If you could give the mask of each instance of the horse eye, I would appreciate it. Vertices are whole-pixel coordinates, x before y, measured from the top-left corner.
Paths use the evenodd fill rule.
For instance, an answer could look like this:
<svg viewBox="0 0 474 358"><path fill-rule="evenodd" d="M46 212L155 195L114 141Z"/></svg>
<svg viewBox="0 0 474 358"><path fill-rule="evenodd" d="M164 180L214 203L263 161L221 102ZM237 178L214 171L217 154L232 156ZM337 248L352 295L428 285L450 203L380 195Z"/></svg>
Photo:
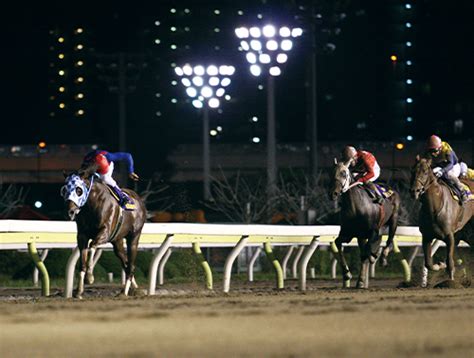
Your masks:
<svg viewBox="0 0 474 358"><path fill-rule="evenodd" d="M81 197L80 196L84 193L83 192L82 188L78 187L77 186L76 191L77 196Z"/></svg>

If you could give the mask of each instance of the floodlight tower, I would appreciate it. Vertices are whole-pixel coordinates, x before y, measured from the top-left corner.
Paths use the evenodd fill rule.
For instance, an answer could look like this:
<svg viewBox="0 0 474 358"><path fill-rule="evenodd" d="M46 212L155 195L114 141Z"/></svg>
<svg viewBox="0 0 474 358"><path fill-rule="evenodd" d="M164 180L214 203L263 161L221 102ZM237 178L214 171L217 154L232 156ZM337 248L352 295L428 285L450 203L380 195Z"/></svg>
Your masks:
<svg viewBox="0 0 474 358"><path fill-rule="evenodd" d="M202 65L193 66L188 63L181 67L179 66L175 67L175 73L181 78L181 82L186 89L186 93L190 98L194 107L198 109L202 109L203 119L203 179L204 199L207 200L211 199L210 182L210 147L209 114L209 108L216 109L220 107L222 101L231 99L230 95L226 93L226 88L231 84L231 77L235 72L235 67L227 65L209 65L206 67Z"/></svg>
<svg viewBox="0 0 474 358"><path fill-rule="evenodd" d="M276 178L277 174L276 157L275 99L274 77L281 75L281 67L287 62L289 52L292 51L294 38L301 36L303 32L301 28L290 28L286 26L278 28L270 23L262 27L253 26L249 28L245 27L240 27L235 29L235 34L240 40L240 46L245 53L246 59L250 66L250 71L253 76L258 77L262 75L267 75L267 180L269 193L274 194L276 187Z"/></svg>

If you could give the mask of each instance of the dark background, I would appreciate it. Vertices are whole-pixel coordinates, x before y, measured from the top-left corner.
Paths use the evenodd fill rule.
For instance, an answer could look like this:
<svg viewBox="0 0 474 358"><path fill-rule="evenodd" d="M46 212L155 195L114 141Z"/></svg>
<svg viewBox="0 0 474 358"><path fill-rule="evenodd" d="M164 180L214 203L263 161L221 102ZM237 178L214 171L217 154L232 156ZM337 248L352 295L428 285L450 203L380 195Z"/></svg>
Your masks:
<svg viewBox="0 0 474 358"><path fill-rule="evenodd" d="M233 30L237 26L256 23L258 13L265 15L261 22L272 21L301 27L306 31L298 40L281 77L276 80L278 142L308 142L309 100L309 64L311 49L308 30L315 24L317 43L318 139L322 141L341 140L406 140L409 135L415 140L423 140L434 132L446 139L471 139L474 104L472 92L474 78L472 56L474 4L466 0L452 2L425 0L415 1L384 1L230 1L78 2L14 3L10 11L3 11L1 25L1 66L2 71L1 102L2 129L0 135L0 144L33 144L43 140L50 144L97 143L110 150L118 150L118 96L109 90L118 75L110 67L114 61L108 58L122 52L130 57L129 85L135 88L127 96L127 150L133 153L142 170L150 172L165 164L166 156L178 143L201 142L200 115L184 98L184 88L170 84L175 77L170 64L220 59L237 67L230 89L233 99L222 106L221 113L211 112L211 127L222 126L223 132L212 141L249 143L254 135L265 139L266 92L256 87L266 82L250 75ZM71 112L58 113L57 102L49 100L59 86L57 54L61 51L76 56L71 48L59 49L56 38L64 33L67 42L74 38L73 31L79 26L84 28L84 86L86 114L80 119ZM408 95L415 101L409 109L404 100ZM462 119L462 129L454 131L454 122ZM403 8L407 2L413 5L407 16ZM414 44L409 50L403 47L407 38ZM412 59L413 65L409 69L404 63L406 58ZM394 53L400 57L396 64L389 60ZM260 118L256 125L249 120L254 114ZM170 43L178 44L178 51L170 51ZM413 24L410 31L403 27L407 20ZM409 87L404 84L406 77L415 82ZM179 29L175 34L168 30L173 24ZM244 10L244 16L236 16L237 9ZM408 115L413 116L413 123L405 122ZM155 38L161 38L161 45L154 44ZM178 104L171 103L170 98L177 98ZM171 14L170 8L177 8L177 13ZM218 16L212 12L216 9L221 10ZM219 34L212 30L219 26ZM161 26L153 25L158 19Z"/></svg>

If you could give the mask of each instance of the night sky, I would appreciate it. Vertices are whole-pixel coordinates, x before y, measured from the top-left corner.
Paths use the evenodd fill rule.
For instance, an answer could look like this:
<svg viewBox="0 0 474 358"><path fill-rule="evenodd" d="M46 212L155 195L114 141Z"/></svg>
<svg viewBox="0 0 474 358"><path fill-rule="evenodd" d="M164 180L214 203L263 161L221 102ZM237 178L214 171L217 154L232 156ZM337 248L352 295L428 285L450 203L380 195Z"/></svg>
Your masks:
<svg viewBox="0 0 474 358"><path fill-rule="evenodd" d="M148 151L161 143L163 156L170 143L200 142L200 116L189 103L159 104L154 95L156 91L179 93L180 87L170 89L169 80L173 75L171 68L164 68L170 58L164 50L154 47L153 38L157 30L153 25L154 20L171 21L168 9L175 3L179 9L188 5L195 11L188 21L193 29L189 34L195 50L194 57L205 52L207 37L199 33L199 24L207 14L206 9L220 8L225 16L226 9L235 8L235 1L152 2L150 3L92 2L54 3L15 6L11 11L3 13L1 37L2 48L1 65L2 69L1 104L3 129L0 133L0 144L37 143L40 139L52 143L99 143L116 150L117 98L97 79L98 74L91 72L88 76L95 81L91 88L90 113L82 123L73 118L60 121L49 117L50 70L48 66L51 58L49 33L50 29L82 26L90 32L89 39L98 53L146 53L147 65L135 83L136 89L127 99L129 149L135 151ZM395 36L389 24L394 21L389 6L405 3L401 1L340 1L338 6L327 6L330 1L319 2L324 21L317 21L318 37L318 124L320 140L352 140L356 139L397 140L404 137L408 131L417 139L423 139L434 131L448 138L471 138L474 111L472 49L474 30L474 4L469 1L426 1L416 1L413 22L413 76L414 121L409 129L395 120L389 103L392 96L393 66L389 58L394 48ZM211 125L223 125L224 131L217 140L224 142L248 142L253 135L265 136L265 91L257 90L258 80L251 78L232 32L219 54L238 68L231 91L234 99L223 107L223 113L212 115ZM307 140L308 86L308 39L303 37L300 44L296 45L282 76L277 79L277 106L278 142L303 142ZM252 2L238 4L248 13L260 12L267 17L294 21L293 25L305 27L307 22L293 19L308 15L307 1L288 2L268 1L264 4ZM453 121L463 119L464 131L453 133ZM255 114L263 120L253 126L248 119ZM344 14L342 21L332 19L334 14ZM335 51L328 50L327 44L336 45ZM180 63L193 56L183 54ZM155 112L162 111L162 116L157 119Z"/></svg>

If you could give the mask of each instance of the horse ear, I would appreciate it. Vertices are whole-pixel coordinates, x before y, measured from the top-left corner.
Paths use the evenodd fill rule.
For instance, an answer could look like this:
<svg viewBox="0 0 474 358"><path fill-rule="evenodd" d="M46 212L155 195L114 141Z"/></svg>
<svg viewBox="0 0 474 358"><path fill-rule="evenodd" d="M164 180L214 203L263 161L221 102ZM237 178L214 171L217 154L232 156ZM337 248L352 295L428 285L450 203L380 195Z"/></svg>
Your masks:
<svg viewBox="0 0 474 358"><path fill-rule="evenodd" d="M68 175L65 170L63 170L63 175L65 179L66 177L67 179Z"/></svg>
<svg viewBox="0 0 474 358"><path fill-rule="evenodd" d="M420 160L421 159L419 154L417 154L416 157L416 162L419 162Z"/></svg>
<svg viewBox="0 0 474 358"><path fill-rule="evenodd" d="M337 165L338 163L337 159L338 158L334 157L334 164Z"/></svg>

